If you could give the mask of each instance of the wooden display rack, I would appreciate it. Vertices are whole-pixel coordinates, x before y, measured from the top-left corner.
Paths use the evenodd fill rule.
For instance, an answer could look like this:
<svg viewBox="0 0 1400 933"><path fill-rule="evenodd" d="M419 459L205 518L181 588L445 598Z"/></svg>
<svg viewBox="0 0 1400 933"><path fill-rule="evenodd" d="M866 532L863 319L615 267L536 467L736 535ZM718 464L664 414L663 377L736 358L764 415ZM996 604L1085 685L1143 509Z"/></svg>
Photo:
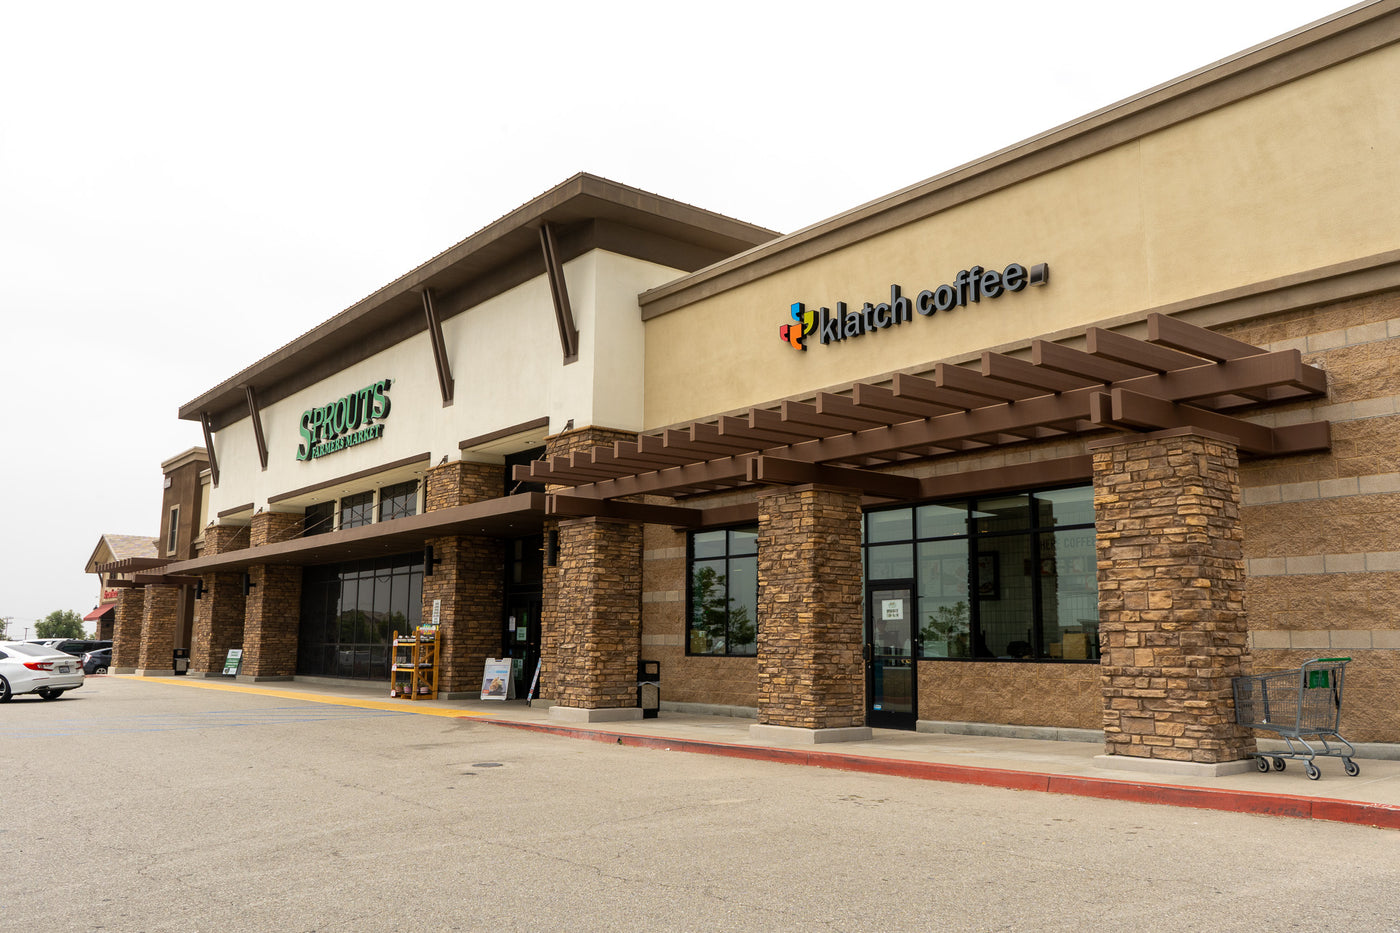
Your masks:
<svg viewBox="0 0 1400 933"><path fill-rule="evenodd" d="M436 699L438 690L439 655L436 629L421 626L414 634L401 636L394 631L391 671L390 696L413 700Z"/></svg>

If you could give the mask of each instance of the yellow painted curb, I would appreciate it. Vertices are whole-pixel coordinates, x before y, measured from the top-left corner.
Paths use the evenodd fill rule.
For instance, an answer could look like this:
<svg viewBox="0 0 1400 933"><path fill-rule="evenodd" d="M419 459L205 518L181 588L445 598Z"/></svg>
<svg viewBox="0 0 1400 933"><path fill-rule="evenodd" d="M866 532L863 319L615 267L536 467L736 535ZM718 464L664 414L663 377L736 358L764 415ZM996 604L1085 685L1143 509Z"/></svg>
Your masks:
<svg viewBox="0 0 1400 933"><path fill-rule="evenodd" d="M489 713L421 706L415 701L396 702L333 696L321 694L229 683L212 683L182 678L152 678L126 674L107 676L149 683L260 695L334 705L456 718L469 717L486 717Z"/></svg>

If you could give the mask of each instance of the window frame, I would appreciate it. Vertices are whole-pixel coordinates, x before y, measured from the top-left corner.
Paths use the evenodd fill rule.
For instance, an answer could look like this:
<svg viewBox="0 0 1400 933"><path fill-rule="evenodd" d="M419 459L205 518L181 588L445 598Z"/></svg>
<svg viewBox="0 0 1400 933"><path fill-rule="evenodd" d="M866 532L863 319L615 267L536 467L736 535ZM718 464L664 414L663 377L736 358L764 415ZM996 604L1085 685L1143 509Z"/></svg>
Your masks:
<svg viewBox="0 0 1400 933"><path fill-rule="evenodd" d="M686 585L684 647L686 656L710 658L752 658L757 656L758 633L761 628L761 616L758 610L757 560L758 556L758 525L754 523L691 531L686 536ZM697 559L705 565L721 559L725 565L724 584L725 630L723 651L694 651L695 630L693 626L695 609L694 579ZM730 562L739 559L752 559L754 563L754 584L752 604L754 608L754 630L753 651L733 652L731 605L734 601L731 592L730 578L732 574ZM695 536L716 532L724 532L723 554L716 556L695 558ZM752 552L734 552L732 534L751 533L755 541Z"/></svg>
<svg viewBox="0 0 1400 933"><path fill-rule="evenodd" d="M931 649L916 630L918 645L913 655L919 661L1046 663L1064 664L1099 663L1097 638L1088 639L1085 657L1051 656L1043 569L1046 558L1044 539L1063 533L1096 533L1092 513L1092 485L1086 482L1045 487L1011 490L867 510L862 525L861 543L864 586L881 583L882 577L871 577L871 549L908 547L913 561L913 598L922 615L925 599L935 599L932 591L926 593L925 570L919 558L925 546L961 543L960 553L938 559L963 559L967 577L961 600L966 603L966 654L943 656L925 653ZM999 550L988 545L1011 539L1024 539L1027 567L1021 577L1029 604L1030 655L977 653L978 641L987 649L983 602L1000 602L1001 592L1016 569L998 564ZM1054 500L1050 494L1068 490L1088 491L1091 521L1043 524L1042 510L1035 503ZM960 505L965 515L960 534L923 533L917 510L930 505ZM1021 496L1025 499L1026 524L1010 528L994 526L1005 512L979 513L979 504L1004 503ZM910 512L909 537L895 540L878 533L872 541L871 528L886 529L890 524L872 522L868 516L903 510ZM1097 618L1098 593L1093 556L1074 558L1085 564L1077 592L1080 597L1092 595ZM1062 636L1075 625L1055 620L1053 634ZM1065 575L1056 563L1054 577L1057 581ZM1010 648L1018 643L1014 639L1005 646ZM1083 588L1088 580L1093 580L1091 588ZM1061 636L1061 651L1066 650Z"/></svg>

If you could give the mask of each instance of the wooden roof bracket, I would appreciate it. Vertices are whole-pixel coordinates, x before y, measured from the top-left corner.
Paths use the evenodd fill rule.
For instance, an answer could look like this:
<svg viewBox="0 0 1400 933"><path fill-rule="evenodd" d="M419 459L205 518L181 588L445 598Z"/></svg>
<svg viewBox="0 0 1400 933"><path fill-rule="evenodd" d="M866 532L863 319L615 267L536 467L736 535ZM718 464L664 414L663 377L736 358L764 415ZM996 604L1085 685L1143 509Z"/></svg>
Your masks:
<svg viewBox="0 0 1400 933"><path fill-rule="evenodd" d="M250 385L244 385L250 419L253 425L255 441L262 470L266 471L268 464L268 451L254 388Z"/></svg>
<svg viewBox="0 0 1400 933"><path fill-rule="evenodd" d="M579 335L572 312L553 226L550 222L543 222L540 228L540 240L564 358L562 363L567 364L577 361L579 353Z"/></svg>
<svg viewBox="0 0 1400 933"><path fill-rule="evenodd" d="M209 461L211 480L214 487L219 486L219 469L214 444L212 421L210 414L206 411L201 411L199 415Z"/></svg>
<svg viewBox="0 0 1400 933"><path fill-rule="evenodd" d="M454 402L455 383L452 375L441 324L440 316L436 312L431 289L425 288L422 292L422 301L427 322L427 326L441 394L443 407L450 406Z"/></svg>

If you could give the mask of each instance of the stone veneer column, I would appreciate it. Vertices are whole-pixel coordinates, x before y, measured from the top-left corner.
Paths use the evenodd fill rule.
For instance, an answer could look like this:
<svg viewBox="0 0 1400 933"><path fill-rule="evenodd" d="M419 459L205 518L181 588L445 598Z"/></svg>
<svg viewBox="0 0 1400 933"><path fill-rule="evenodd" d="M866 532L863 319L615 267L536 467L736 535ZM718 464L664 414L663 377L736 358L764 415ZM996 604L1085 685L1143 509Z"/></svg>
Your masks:
<svg viewBox="0 0 1400 933"><path fill-rule="evenodd" d="M642 718L637 701L637 667L640 653L642 528L638 525L592 518L559 521L559 574L565 583L555 590L554 624L555 638L554 704L548 712L551 717L575 721L603 721Z"/></svg>
<svg viewBox="0 0 1400 933"><path fill-rule="evenodd" d="M242 647L245 609L241 572L211 572L202 576L204 590L202 598L196 599L189 674L193 676L221 675L228 650ZM242 548L248 539L249 526L227 525L211 525L205 529L203 556L211 556Z"/></svg>
<svg viewBox="0 0 1400 933"><path fill-rule="evenodd" d="M1243 605L1244 573L1237 450L1233 442L1206 433L1183 429L1117 439L1093 446L1101 654L1100 667L1107 755L1099 763L1120 768L1133 758L1146 770L1226 773L1252 766L1242 760L1255 749L1252 733L1234 724L1232 678L1243 673L1247 662L1247 631Z"/></svg>
<svg viewBox="0 0 1400 933"><path fill-rule="evenodd" d="M255 680L289 679L295 675L300 618L301 567L261 564L250 567L248 572L252 588L246 598L243 637L243 661L239 677ZM250 531L250 547L255 548L263 545L293 539L301 533L303 515L293 513L261 512L253 516Z"/></svg>
<svg viewBox="0 0 1400 933"><path fill-rule="evenodd" d="M547 560L543 569L540 654L541 660L537 698L541 705L550 706L556 694L555 686L558 682L558 650L561 628L567 621L562 609L564 595L571 585L557 556L553 567ZM636 432L596 426L565 431L546 438L546 458L592 449L597 446L609 446L619 441L636 441ZM550 550L549 540L559 531L559 523L551 519L545 521L543 528L546 552ZM569 486L546 486L547 491L568 493Z"/></svg>
<svg viewBox="0 0 1400 933"><path fill-rule="evenodd" d="M171 585L153 585L145 586L144 607L139 656L135 673L144 676L174 676L173 654L175 631L178 622L179 593L180 587Z"/></svg>
<svg viewBox="0 0 1400 933"><path fill-rule="evenodd" d="M252 587L246 599L243 633L243 661L239 677L255 680L274 680L291 679L295 674L299 632L302 568L297 566L256 565L248 569Z"/></svg>
<svg viewBox="0 0 1400 933"><path fill-rule="evenodd" d="M144 590L139 588L121 588L114 613L113 654L110 669L111 673L133 673L140 656L141 638L144 616Z"/></svg>
<svg viewBox="0 0 1400 933"><path fill-rule="evenodd" d="M499 539L471 536L451 536L429 539L437 565L424 575L422 621L431 622L434 600L441 600L441 623L439 633L439 697L449 698L479 695L484 661L501 654L505 544ZM425 511L433 511L500 497L505 486L504 465L459 461L438 466L429 472L426 480Z"/></svg>
<svg viewBox="0 0 1400 933"><path fill-rule="evenodd" d="M862 599L863 576L860 546L860 493L819 486L768 489L759 494L758 579L758 723L750 728L754 738L812 743L866 739L873 733L865 724Z"/></svg>

